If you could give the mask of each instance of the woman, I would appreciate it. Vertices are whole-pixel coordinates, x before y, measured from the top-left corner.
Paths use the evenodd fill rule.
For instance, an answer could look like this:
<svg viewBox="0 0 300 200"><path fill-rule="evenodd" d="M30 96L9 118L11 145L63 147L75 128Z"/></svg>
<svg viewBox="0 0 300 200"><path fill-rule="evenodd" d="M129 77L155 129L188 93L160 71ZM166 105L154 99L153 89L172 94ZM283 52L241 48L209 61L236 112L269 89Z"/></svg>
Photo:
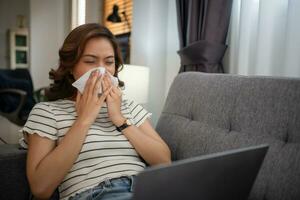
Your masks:
<svg viewBox="0 0 300 200"><path fill-rule="evenodd" d="M50 78L54 80L47 95L50 101L37 104L32 110L23 130L24 136L24 144L28 144L27 167L27 175L31 190L36 198L48 199L58 186L59 188L60 199L131 199L134 176L145 168L145 163L152 165L171 162L169 148L152 127L147 118L151 115L141 106L130 100L123 99L121 91L115 86L111 82L108 74L102 75L97 71L93 72L89 78L81 95L71 84L89 70L101 66L105 67L107 72L116 77L122 65L122 61L119 48L113 35L108 29L98 24L86 24L78 27L69 34L59 52L60 61L58 69L50 71ZM97 95L101 86L103 91L102 95ZM124 84L120 80L119 87Z"/></svg>

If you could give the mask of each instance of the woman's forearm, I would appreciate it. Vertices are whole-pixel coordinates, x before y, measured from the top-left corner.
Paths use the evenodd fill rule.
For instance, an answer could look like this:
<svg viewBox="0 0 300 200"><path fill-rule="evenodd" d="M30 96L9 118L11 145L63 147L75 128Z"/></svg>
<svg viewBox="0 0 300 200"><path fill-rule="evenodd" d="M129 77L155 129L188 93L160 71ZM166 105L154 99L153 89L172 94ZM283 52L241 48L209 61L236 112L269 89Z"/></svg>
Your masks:
<svg viewBox="0 0 300 200"><path fill-rule="evenodd" d="M70 129L66 134L57 147L43 159L39 163L34 171L30 176L32 177L31 185L33 192L37 197L44 198L49 198L53 192L62 181L65 176L71 168L76 160L84 142L90 125L82 123L80 120L76 120Z"/></svg>
<svg viewBox="0 0 300 200"><path fill-rule="evenodd" d="M168 147L165 143L158 141L145 134L137 127L133 125L121 131L123 132L123 133L134 147L140 156L150 165L154 165L166 163L167 164L171 163L171 155L170 151Z"/></svg>

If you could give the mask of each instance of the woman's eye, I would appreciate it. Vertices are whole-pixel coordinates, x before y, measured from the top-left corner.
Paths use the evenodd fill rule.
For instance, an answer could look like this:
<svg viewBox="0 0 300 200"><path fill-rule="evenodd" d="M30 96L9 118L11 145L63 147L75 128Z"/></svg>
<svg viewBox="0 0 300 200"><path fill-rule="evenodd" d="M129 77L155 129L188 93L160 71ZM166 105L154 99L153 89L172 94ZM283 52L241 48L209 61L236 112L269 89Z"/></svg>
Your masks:
<svg viewBox="0 0 300 200"><path fill-rule="evenodd" d="M110 61L105 63L109 65L111 65L115 63L111 61Z"/></svg>
<svg viewBox="0 0 300 200"><path fill-rule="evenodd" d="M94 63L94 61L83 61L86 63Z"/></svg>

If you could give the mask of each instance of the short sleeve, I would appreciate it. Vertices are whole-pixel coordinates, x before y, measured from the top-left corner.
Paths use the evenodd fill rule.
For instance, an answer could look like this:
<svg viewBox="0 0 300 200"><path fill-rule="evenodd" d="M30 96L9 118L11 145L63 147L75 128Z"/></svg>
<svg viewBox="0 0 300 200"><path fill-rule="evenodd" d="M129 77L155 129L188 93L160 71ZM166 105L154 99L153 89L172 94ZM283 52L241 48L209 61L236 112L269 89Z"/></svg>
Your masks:
<svg viewBox="0 0 300 200"><path fill-rule="evenodd" d="M152 113L148 112L144 107L132 100L128 100L128 105L127 105L129 109L132 116L132 119L135 126L139 127L146 119L151 117Z"/></svg>
<svg viewBox="0 0 300 200"><path fill-rule="evenodd" d="M22 147L27 148L27 134L37 134L42 137L45 137L52 140L57 140L58 138L56 121L50 105L46 102L42 102L35 105L31 111L27 120L27 121L22 129L20 130L23 134L23 138L21 138L19 142Z"/></svg>

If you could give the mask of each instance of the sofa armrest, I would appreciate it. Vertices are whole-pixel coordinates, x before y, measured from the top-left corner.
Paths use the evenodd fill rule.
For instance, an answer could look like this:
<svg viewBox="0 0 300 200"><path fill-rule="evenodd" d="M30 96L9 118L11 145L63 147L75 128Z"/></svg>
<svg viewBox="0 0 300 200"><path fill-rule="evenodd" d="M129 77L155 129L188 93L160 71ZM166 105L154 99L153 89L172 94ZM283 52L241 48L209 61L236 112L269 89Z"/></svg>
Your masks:
<svg viewBox="0 0 300 200"><path fill-rule="evenodd" d="M20 149L18 144L5 144L0 146L0 178L1 182L0 187L0 199L7 199L16 200L29 199L30 195L30 191L28 182L26 176L26 150Z"/></svg>

